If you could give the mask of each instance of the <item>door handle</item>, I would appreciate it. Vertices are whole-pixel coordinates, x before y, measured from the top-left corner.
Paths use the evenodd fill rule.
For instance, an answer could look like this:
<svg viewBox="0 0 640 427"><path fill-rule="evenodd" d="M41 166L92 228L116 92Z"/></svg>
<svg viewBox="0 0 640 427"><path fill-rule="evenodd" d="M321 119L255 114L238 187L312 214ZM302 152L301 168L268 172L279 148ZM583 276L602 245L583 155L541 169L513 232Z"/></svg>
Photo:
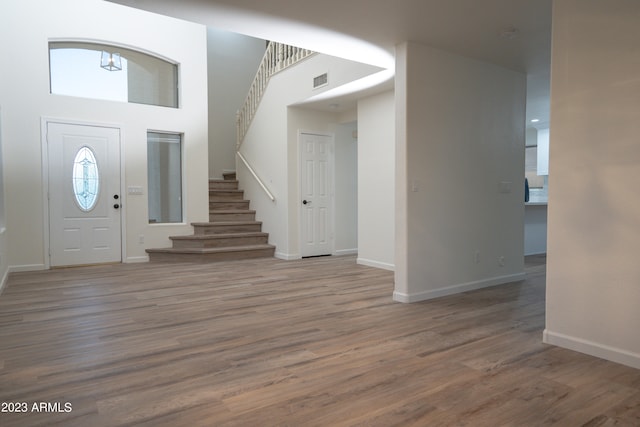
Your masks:
<svg viewBox="0 0 640 427"><path fill-rule="evenodd" d="M311 201L303 200L302 202L304 205L311 204Z"/></svg>

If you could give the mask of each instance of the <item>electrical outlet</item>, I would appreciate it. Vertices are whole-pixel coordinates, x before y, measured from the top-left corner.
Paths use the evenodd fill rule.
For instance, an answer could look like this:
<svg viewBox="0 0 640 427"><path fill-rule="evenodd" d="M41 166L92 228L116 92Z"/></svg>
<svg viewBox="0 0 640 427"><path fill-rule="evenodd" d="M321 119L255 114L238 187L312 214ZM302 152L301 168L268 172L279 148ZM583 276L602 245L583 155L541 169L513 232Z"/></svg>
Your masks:
<svg viewBox="0 0 640 427"><path fill-rule="evenodd" d="M504 256L500 256L499 258L498 256L498 263L500 267L503 267L505 264L505 258Z"/></svg>
<svg viewBox="0 0 640 427"><path fill-rule="evenodd" d="M145 235L140 234L139 237L139 244L144 244L145 239L144 236Z"/></svg>
<svg viewBox="0 0 640 427"><path fill-rule="evenodd" d="M480 263L480 253L481 252L477 251L475 253L475 262L476 264Z"/></svg>

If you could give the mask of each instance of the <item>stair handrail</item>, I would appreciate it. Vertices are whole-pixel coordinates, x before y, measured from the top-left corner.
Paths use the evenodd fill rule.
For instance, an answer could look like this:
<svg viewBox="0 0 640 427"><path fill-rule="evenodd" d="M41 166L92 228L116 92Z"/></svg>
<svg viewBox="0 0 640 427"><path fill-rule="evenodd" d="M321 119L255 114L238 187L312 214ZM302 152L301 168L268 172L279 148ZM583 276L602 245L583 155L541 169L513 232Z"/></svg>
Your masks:
<svg viewBox="0 0 640 427"><path fill-rule="evenodd" d="M271 201L275 201L275 197L272 193L267 187L262 180L257 174L243 155L237 150L236 154L244 164L251 174L261 187Z"/></svg>
<svg viewBox="0 0 640 427"><path fill-rule="evenodd" d="M263 57L243 105L237 113L236 121L237 125L237 151L242 143L260 102L269 80L273 75L307 58L316 53L310 50L275 42L269 42Z"/></svg>

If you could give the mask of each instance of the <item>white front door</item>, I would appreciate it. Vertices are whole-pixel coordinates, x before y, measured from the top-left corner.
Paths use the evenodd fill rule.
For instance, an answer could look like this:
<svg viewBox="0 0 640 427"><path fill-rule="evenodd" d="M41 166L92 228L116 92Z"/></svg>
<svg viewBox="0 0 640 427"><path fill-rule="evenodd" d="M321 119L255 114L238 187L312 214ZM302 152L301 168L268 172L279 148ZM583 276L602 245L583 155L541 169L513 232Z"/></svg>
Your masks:
<svg viewBox="0 0 640 427"><path fill-rule="evenodd" d="M116 262L121 261L121 209L120 186L120 130L115 128L51 122L47 122L47 142L49 198L50 266L61 266Z"/></svg>
<svg viewBox="0 0 640 427"><path fill-rule="evenodd" d="M326 255L331 254L332 250L333 218L333 208L332 204L333 190L333 160L332 156L333 138L326 135L321 135L302 133L300 139L301 165L301 196L300 200L301 212L301 252L303 257Z"/></svg>

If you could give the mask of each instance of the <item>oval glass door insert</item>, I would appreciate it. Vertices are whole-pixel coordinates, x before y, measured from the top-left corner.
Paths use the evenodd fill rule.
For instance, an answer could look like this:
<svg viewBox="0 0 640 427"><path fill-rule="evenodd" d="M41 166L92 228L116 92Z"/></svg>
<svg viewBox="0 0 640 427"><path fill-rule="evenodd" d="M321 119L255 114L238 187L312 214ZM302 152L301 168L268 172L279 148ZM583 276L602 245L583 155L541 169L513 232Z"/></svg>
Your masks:
<svg viewBox="0 0 640 427"><path fill-rule="evenodd" d="M95 155L89 147L83 146L78 151L74 159L72 177L73 190L76 202L82 211L89 211L93 209L97 203L100 183L98 167Z"/></svg>

